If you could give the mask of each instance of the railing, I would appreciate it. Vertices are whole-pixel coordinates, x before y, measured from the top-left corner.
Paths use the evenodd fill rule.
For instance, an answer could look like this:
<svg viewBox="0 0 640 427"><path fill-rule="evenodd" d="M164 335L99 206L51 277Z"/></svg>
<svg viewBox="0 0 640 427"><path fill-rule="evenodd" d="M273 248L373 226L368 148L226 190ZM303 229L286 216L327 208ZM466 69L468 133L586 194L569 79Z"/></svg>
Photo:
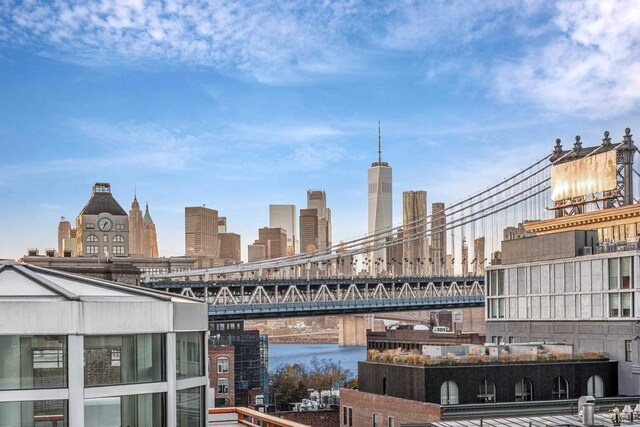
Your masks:
<svg viewBox="0 0 640 427"><path fill-rule="evenodd" d="M231 426L236 425L240 426L261 427L310 427L307 425L291 421L250 409L242 407L229 407L227 408L213 408L209 409L209 426Z"/></svg>

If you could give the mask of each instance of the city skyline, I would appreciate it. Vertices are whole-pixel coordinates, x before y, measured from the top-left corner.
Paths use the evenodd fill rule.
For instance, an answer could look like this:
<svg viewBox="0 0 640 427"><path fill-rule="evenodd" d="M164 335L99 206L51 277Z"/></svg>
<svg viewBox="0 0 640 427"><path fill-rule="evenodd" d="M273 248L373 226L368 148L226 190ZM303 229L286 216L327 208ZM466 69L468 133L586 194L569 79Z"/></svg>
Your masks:
<svg viewBox="0 0 640 427"><path fill-rule="evenodd" d="M257 238L257 229L268 223L268 204L285 203L303 207L307 188L324 188L331 200L334 243L365 234L367 213L366 167L376 158L377 120L381 119L385 157L394 168L393 224L402 216L402 191L427 190L430 200L451 203L550 153L556 136L569 145L576 133L585 135L585 144L595 144L602 129L609 129L615 141L621 138L624 127L638 128L638 84L632 71L640 63L633 3L560 2L549 5L461 3L451 8L439 3L399 4L382 7L359 4L343 9L334 4L285 10L266 3L254 10L240 5L241 13L252 13L273 24L249 29L268 42L256 46L235 21L210 20L227 35L222 43L205 30L190 38L182 32L161 34L136 31L139 24L153 21L156 11L134 3L105 13L131 18L132 33L100 33L95 45L86 44L82 28L59 18L72 10L62 1L58 7L41 4L48 19L33 19L30 6L11 3L0 17L0 101L3 160L0 164L0 194L4 200L0 216L0 257L19 258L30 246L55 248L58 217L72 218L85 201L85 189L100 181L111 182L116 199L128 203L137 188L152 205L160 255L180 255L184 250L183 207L207 205L229 218L229 229L243 236L243 259L247 243ZM183 25L193 19L181 13L169 13L164 18ZM319 29L331 28L325 43L318 40ZM297 45L287 43L292 32L301 35ZM86 16L75 16L79 23L90 22L91 9ZM43 28L33 32L29 22L43 22ZM186 49L204 41L207 50ZM629 73L612 73L612 69L627 69Z"/></svg>

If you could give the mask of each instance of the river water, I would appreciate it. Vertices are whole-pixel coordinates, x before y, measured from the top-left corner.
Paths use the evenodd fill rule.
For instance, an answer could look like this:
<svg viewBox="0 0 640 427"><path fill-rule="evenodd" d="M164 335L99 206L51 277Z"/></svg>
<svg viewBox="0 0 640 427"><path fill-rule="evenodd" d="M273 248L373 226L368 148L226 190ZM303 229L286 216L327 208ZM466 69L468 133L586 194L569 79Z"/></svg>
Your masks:
<svg viewBox="0 0 640 427"><path fill-rule="evenodd" d="M273 371L279 366L285 364L301 363L309 365L314 356L320 359L331 359L335 362L340 362L341 368L351 370L354 376L357 375L357 362L362 361L366 359L366 347L340 347L336 344L269 344L269 370Z"/></svg>

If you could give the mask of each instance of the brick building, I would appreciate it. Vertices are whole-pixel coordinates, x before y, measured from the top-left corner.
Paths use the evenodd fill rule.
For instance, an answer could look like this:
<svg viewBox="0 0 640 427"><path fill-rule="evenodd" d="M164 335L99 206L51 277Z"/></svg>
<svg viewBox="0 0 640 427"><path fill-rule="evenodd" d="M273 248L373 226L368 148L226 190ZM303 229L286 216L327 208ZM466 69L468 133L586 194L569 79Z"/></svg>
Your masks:
<svg viewBox="0 0 640 427"><path fill-rule="evenodd" d="M210 387L214 390L215 402L215 407L226 407L235 405L235 346L210 346L208 351L210 368L209 371Z"/></svg>

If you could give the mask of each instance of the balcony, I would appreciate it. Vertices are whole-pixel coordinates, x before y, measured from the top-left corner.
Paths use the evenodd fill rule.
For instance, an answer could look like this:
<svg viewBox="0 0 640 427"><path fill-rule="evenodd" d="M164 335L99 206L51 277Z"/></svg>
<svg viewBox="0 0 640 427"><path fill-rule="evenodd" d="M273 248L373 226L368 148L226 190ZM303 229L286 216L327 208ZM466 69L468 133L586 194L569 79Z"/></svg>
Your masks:
<svg viewBox="0 0 640 427"><path fill-rule="evenodd" d="M215 408L209 409L209 420L208 424L210 427L225 426L225 427L236 426L265 427L309 427L308 425L286 420L278 417L243 407L228 407L226 408Z"/></svg>

